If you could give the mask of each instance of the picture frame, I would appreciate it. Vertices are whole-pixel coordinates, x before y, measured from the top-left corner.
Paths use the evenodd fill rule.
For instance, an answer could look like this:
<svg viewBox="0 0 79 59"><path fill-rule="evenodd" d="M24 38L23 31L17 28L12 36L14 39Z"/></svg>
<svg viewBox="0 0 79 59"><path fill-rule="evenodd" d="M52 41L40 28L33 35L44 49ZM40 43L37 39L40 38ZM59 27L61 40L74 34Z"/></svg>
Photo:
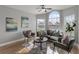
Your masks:
<svg viewBox="0 0 79 59"><path fill-rule="evenodd" d="M17 31L18 27L17 28L17 23L15 19L11 17L6 17L6 32Z"/></svg>

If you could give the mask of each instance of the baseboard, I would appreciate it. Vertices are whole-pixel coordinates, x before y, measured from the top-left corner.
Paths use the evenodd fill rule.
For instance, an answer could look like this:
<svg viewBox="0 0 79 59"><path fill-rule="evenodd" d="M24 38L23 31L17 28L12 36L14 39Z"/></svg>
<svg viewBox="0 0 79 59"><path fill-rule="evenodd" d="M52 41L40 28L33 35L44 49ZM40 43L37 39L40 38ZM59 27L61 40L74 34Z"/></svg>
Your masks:
<svg viewBox="0 0 79 59"><path fill-rule="evenodd" d="M17 42L25 40L23 39L24 38L20 39L8 42L0 44L0 48L1 47L11 44Z"/></svg>

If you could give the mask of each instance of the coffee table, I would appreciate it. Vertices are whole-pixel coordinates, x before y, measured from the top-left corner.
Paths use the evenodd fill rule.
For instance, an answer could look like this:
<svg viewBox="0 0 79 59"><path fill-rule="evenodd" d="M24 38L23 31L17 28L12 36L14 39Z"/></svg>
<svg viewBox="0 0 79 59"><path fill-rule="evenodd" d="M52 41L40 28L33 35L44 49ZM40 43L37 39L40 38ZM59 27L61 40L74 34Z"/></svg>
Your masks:
<svg viewBox="0 0 79 59"><path fill-rule="evenodd" d="M44 38L40 38L42 37L39 38L35 40L34 41L34 45L37 43L41 44L40 45L40 50L43 50L43 48L42 44L45 43L47 44L47 40L44 40Z"/></svg>

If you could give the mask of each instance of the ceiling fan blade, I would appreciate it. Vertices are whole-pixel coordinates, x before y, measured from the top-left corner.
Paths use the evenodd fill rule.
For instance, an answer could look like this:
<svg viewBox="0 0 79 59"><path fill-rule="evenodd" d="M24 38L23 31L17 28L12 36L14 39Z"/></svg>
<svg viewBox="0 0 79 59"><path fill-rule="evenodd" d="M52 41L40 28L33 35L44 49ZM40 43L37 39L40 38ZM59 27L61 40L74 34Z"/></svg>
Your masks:
<svg viewBox="0 0 79 59"><path fill-rule="evenodd" d="M45 9L51 10L53 8L47 8Z"/></svg>
<svg viewBox="0 0 79 59"><path fill-rule="evenodd" d="M44 7L44 5L39 5L42 7Z"/></svg>
<svg viewBox="0 0 79 59"><path fill-rule="evenodd" d="M52 10L52 8L48 8L48 6L46 9L45 5L40 5L38 9L37 7L39 13L40 12L49 12L47 11Z"/></svg>
<svg viewBox="0 0 79 59"><path fill-rule="evenodd" d="M40 5L41 7L41 9L45 9L45 5Z"/></svg>

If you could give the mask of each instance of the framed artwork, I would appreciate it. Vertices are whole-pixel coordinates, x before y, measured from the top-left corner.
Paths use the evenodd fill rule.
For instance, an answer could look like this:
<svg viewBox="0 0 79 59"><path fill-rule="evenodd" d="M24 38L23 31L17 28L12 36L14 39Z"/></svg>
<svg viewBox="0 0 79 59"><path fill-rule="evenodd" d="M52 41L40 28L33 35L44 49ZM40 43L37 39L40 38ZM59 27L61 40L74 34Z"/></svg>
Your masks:
<svg viewBox="0 0 79 59"><path fill-rule="evenodd" d="M30 18L26 17L21 16L21 27L24 28L29 28L29 19Z"/></svg>
<svg viewBox="0 0 79 59"><path fill-rule="evenodd" d="M6 30L7 32L12 31L16 31L18 27L17 28L17 23L15 19L10 17L6 17Z"/></svg>

